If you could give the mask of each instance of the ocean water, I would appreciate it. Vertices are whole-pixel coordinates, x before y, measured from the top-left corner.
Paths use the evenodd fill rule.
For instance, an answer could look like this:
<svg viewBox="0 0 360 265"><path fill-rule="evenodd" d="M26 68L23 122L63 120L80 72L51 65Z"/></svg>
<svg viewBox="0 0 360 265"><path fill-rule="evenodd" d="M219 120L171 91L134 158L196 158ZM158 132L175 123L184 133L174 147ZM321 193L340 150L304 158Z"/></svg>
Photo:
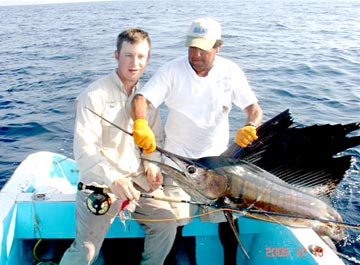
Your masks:
<svg viewBox="0 0 360 265"><path fill-rule="evenodd" d="M152 54L150 63L143 78L143 83L164 63L188 52L184 46L184 37L191 22L195 17L210 16L222 22L224 44L219 54L234 60L243 68L264 109L266 120L286 109L290 109L295 122L302 125L360 122L360 2L356 0L329 1L321 0L265 0L243 1L234 0L208 1L133 0L129 1L0 7L0 188L4 185L20 162L33 152L43 150L57 152L72 157L72 142L74 115L74 99L87 85L115 68L116 64L113 56L117 34L128 27L141 27L149 32L152 40ZM360 146L344 152L353 155L353 164L333 196L332 203L344 217L345 221L356 224L360 224ZM360 261L360 230L348 230L347 240L341 246L341 252ZM232 135L244 122L243 112L234 110L231 116Z"/></svg>

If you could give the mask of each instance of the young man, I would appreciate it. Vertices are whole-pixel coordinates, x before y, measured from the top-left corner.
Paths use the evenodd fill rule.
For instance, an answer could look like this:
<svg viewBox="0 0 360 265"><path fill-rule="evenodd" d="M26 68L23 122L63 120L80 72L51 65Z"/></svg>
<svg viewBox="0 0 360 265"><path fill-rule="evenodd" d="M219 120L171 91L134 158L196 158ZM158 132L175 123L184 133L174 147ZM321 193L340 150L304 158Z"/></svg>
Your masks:
<svg viewBox="0 0 360 265"><path fill-rule="evenodd" d="M168 115L165 127L165 138L164 149L184 157L195 158L219 155L227 149L229 138L229 114L233 104L244 110L247 117L245 125L237 131L235 142L240 146L245 147L257 138L256 129L262 122L263 112L254 93L250 87L244 74L240 67L233 62L217 55L222 44L221 35L221 25L212 18L201 18L193 21L187 34L186 45L188 49L188 55L176 59L164 65L145 85L133 99L133 116L135 120L133 130L134 140L138 145L149 153L156 149L156 144L154 135L146 120L147 111L152 106L156 108L164 102L168 109ZM236 264L236 255L237 244L235 240L230 249L235 255L226 255L225 264ZM164 190L171 189L168 195L172 195L175 185L168 176L164 176ZM220 236L223 240L227 230L227 222L219 226ZM229 248L224 245L224 250L228 252ZM228 233L225 237L232 237Z"/></svg>
<svg viewBox="0 0 360 265"><path fill-rule="evenodd" d="M95 215L88 210L85 202L91 191L84 190L78 191L76 199L76 237L73 243L65 253L60 263L61 265L76 264L101 264L102 260L97 258L107 232L117 213L119 206L124 200L136 200L141 207L136 207L136 213L144 219L155 219L174 218L174 215L168 203L151 199L140 198L140 192L155 195L164 196L161 186L162 182L162 176L157 166L147 162L141 162L139 148L135 145L132 137L126 134L100 118L95 113L125 129L131 131L133 124L130 113L132 97L139 87L139 79L142 75L149 61L151 44L148 34L144 31L139 29L129 29L118 35L115 57L118 65L116 70L103 78L93 83L79 95L76 101L76 112L74 142L74 156L80 172L80 181L87 185L107 188L111 190L112 205L106 215ZM153 223L142 223L146 233L142 264L162 264L172 246L176 233L176 222L163 222ZM154 132L159 145L162 139L162 128L157 111L151 109L148 114L149 125ZM153 160L159 160L159 154L155 152L146 156ZM125 253L119 255L119 263L124 260Z"/></svg>

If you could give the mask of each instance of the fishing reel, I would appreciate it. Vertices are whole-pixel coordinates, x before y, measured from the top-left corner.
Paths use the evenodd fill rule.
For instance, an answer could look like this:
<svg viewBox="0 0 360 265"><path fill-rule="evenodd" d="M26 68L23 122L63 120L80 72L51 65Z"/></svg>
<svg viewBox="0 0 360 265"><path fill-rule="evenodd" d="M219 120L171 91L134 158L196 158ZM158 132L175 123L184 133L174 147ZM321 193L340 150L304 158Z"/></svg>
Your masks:
<svg viewBox="0 0 360 265"><path fill-rule="evenodd" d="M79 191L82 190L89 190L94 191L87 197L86 201L86 205L89 211L95 215L103 215L107 213L110 208L111 204L111 199L109 195L108 194L108 189L89 185L85 185L84 183L80 182L79 182L77 187Z"/></svg>

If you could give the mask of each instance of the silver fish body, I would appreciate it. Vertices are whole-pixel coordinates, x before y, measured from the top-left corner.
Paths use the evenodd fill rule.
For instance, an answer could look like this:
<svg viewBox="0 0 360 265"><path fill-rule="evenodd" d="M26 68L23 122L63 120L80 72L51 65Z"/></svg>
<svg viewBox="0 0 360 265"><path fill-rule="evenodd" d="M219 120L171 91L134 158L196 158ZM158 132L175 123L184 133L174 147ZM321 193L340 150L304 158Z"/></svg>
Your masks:
<svg viewBox="0 0 360 265"><path fill-rule="evenodd" d="M161 168L177 181L180 186L196 200L205 203L213 202L222 203L230 201L228 205L240 208L256 209L289 215L293 217L261 215L269 220L281 222L285 219L292 225L309 225L319 234L337 241L344 239L344 229L335 223L343 221L340 214L328 204L312 195L282 180L286 175L290 176L293 184L307 183L311 177L312 186L316 186L329 194L343 178L345 171L349 169L351 162L351 155L334 157L334 155L351 147L360 146L360 136L346 137L350 132L360 129L360 123L340 124L331 125L327 124L301 127L292 126L293 122L289 110L285 110L256 129L259 139L251 144L250 148L242 149L234 143L219 157L206 158L200 164L194 160L175 155L159 147L155 149L174 161L181 170L176 169L166 164L158 163ZM92 113L130 136L132 134L88 108ZM230 165L222 164L223 157L236 158L235 163ZM277 177L262 169L270 170L278 169ZM320 220L328 220L331 222L324 222ZM245 159L251 163L240 160ZM295 218L295 216L308 218ZM306 173L307 177L303 178Z"/></svg>
<svg viewBox="0 0 360 265"><path fill-rule="evenodd" d="M310 226L321 236L326 236L337 242L344 238L344 232L341 227L332 222L324 222L315 220L328 220L338 222L342 222L342 218L338 212L325 202L283 181L272 174L256 166L245 161L237 161L235 165L220 167L213 169L202 168L191 163L191 161L167 152L166 155L178 165L179 170L165 164L158 164L162 169L177 182L179 186L187 192L195 200L202 202L210 203L215 201L220 204L225 201L227 203L219 206L227 206L245 209L252 209L284 214L280 216L276 215L267 215L261 214L261 219L283 223L293 226ZM306 218L295 218L297 216ZM292 217L286 217L287 214Z"/></svg>

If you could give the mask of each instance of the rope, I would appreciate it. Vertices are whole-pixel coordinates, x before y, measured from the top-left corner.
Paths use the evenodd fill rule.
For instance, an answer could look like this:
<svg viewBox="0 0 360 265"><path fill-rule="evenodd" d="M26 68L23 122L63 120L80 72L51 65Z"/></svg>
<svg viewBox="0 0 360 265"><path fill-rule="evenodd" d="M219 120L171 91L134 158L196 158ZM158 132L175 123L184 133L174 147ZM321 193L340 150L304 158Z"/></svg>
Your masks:
<svg viewBox="0 0 360 265"><path fill-rule="evenodd" d="M37 255L37 251L41 242L43 241L42 236L41 238L40 226L38 218L36 214L35 204L34 203L34 199L32 202L33 216L34 228L33 226L34 234L38 234L39 239L37 241L34 246L32 250L32 255L34 259L37 263L37 265L42 264L45 262L47 262L47 264L57 264L52 262L51 263L51 259L47 260L44 260ZM66 158L65 158L58 161L53 161L53 164L59 168L61 172L62 176L62 177L66 178L66 175L61 165L60 164L64 161L68 159ZM49 195L51 196L53 195L55 191L54 191ZM35 196L38 193L34 193ZM33 197L36 198L36 197L37 196Z"/></svg>
<svg viewBox="0 0 360 265"><path fill-rule="evenodd" d="M58 161L54 160L53 163L54 165L58 166L58 167L61 172L63 178L66 179L67 179L66 175L62 166L61 167L61 163L67 160L68 158L66 157Z"/></svg>
<svg viewBox="0 0 360 265"><path fill-rule="evenodd" d="M32 255L36 262L42 262L43 260L38 257L36 253L38 247L42 240L42 238L38 239L38 240L34 246L32 250Z"/></svg>

